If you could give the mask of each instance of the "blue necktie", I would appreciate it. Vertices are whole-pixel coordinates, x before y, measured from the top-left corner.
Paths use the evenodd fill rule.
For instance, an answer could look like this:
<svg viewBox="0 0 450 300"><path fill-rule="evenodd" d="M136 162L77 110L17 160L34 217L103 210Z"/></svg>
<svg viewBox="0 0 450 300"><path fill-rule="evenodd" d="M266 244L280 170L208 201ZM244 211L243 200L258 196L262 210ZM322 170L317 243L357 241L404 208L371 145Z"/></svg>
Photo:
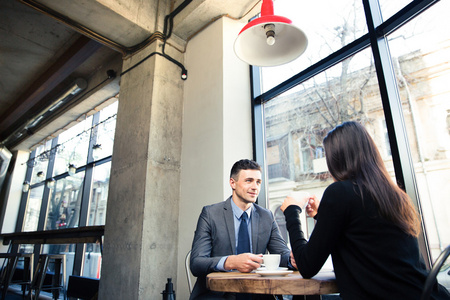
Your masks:
<svg viewBox="0 0 450 300"><path fill-rule="evenodd" d="M250 251L250 240L248 232L248 222L247 224L248 217L247 213L244 211L240 218L241 220L238 235L237 254L245 253L249 253ZM236 296L236 300L251 300L253 297L249 294L241 294L237 293Z"/></svg>
<svg viewBox="0 0 450 300"><path fill-rule="evenodd" d="M241 221L238 234L237 254L245 253L249 253L250 251L250 240L248 232L248 223L247 225L248 216L246 212L244 212L241 216Z"/></svg>

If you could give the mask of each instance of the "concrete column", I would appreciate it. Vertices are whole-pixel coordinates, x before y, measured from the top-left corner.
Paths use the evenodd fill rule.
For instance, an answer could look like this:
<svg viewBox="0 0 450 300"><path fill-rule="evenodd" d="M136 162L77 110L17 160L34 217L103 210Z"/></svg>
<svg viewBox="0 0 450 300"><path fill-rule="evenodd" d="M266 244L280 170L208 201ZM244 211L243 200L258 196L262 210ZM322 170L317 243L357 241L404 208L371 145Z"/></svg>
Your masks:
<svg viewBox="0 0 450 300"><path fill-rule="evenodd" d="M99 299L161 299L161 294L169 277L176 281L178 235L178 221L180 182L181 138L183 98L183 83L180 68L160 55L155 55L121 77L121 87L111 171L104 244L104 251L99 295ZM148 48L124 62L123 72L154 51L161 51L160 45L154 43ZM166 52L178 61L182 60L182 55L166 46Z"/></svg>

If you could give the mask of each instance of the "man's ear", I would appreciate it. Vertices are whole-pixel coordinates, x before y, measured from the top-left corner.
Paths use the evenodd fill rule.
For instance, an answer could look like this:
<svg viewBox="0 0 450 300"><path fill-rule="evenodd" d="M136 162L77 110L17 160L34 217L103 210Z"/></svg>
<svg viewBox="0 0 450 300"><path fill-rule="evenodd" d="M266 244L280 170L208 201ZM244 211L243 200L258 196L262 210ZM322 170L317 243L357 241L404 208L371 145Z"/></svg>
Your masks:
<svg viewBox="0 0 450 300"><path fill-rule="evenodd" d="M230 178L230 185L233 190L235 190L236 183L234 179L232 178Z"/></svg>

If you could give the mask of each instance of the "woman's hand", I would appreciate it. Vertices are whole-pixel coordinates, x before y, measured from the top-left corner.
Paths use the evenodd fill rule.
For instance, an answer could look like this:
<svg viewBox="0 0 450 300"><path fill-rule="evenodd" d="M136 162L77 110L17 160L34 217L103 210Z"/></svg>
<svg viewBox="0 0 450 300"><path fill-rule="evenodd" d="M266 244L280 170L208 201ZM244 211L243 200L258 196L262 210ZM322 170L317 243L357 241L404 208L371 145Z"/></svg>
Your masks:
<svg viewBox="0 0 450 300"><path fill-rule="evenodd" d="M315 217L317 213L320 202L316 196L315 195L311 195L313 196L309 197L308 203L305 209L308 216L311 217Z"/></svg>
<svg viewBox="0 0 450 300"><path fill-rule="evenodd" d="M300 208L304 207L307 201L308 201L308 197L298 200L292 197L288 196L289 197L286 197L280 209L284 212L284 211L288 206L292 205L296 205L300 207Z"/></svg>

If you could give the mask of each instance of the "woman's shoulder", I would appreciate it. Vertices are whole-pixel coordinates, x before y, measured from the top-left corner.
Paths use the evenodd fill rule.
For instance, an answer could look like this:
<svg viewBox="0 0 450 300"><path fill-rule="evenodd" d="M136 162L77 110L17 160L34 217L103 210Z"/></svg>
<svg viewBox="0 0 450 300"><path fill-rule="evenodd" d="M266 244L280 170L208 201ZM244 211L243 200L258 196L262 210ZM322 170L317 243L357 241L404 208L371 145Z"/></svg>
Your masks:
<svg viewBox="0 0 450 300"><path fill-rule="evenodd" d="M355 186L351 181L339 181L331 184L326 188L322 197L318 211L318 215L328 216L329 215L344 217L346 216L354 209L355 205L354 205L358 195L354 192Z"/></svg>
<svg viewBox="0 0 450 300"><path fill-rule="evenodd" d="M325 192L332 193L336 193L340 194L345 193L345 194L350 193L355 193L357 186L355 183L350 180L345 180L343 181L338 181L331 184L326 188Z"/></svg>
<svg viewBox="0 0 450 300"><path fill-rule="evenodd" d="M346 181L341 181L335 182L328 186L324 192L322 200L326 203L331 203L329 204L335 203L340 206L347 204L352 205L354 201L359 201L360 197L359 196L358 188L356 184L349 180L344 180Z"/></svg>

